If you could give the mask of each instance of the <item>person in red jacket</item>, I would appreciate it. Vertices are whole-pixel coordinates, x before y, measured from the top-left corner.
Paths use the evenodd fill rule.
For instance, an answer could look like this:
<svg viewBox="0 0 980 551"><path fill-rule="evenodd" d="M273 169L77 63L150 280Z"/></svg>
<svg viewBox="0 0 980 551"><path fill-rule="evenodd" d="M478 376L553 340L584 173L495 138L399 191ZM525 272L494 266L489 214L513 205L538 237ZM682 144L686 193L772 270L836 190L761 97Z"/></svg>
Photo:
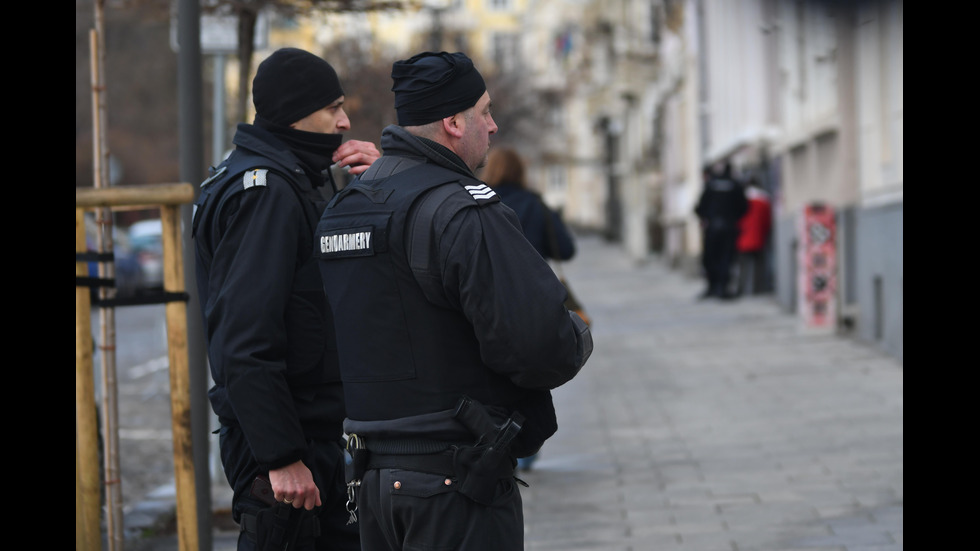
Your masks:
<svg viewBox="0 0 980 551"><path fill-rule="evenodd" d="M744 215L739 221L739 236L736 243L738 259L738 293L749 295L759 291L761 287L760 283L765 272L765 250L771 229L772 220L771 215L771 203L769 195L754 178L748 182L745 192L748 203L748 209Z"/></svg>

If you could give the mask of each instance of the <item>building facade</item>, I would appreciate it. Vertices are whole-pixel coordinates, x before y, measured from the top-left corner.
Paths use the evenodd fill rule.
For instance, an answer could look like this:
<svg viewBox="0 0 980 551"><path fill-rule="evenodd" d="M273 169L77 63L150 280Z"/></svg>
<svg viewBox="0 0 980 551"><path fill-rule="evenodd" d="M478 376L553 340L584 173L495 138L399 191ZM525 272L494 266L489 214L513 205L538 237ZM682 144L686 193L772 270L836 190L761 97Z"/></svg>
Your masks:
<svg viewBox="0 0 980 551"><path fill-rule="evenodd" d="M594 135L585 154L564 160L572 167L593 166L591 173L568 170L569 205L575 205L578 190L592 187L588 200L604 202L598 218L585 218L583 209L568 209L571 219L599 227L640 260L652 255L695 277L700 271L701 231L693 210L703 183L702 169L717 162L729 162L742 180L755 179L772 195L775 226L767 251L765 287L786 311L800 316L805 328L811 312L828 313L833 319L823 330L845 331L902 359L903 355L903 1L830 2L817 0L680 0L672 1L590 0L574 12L582 17L573 23L584 43L572 53L574 84L566 83L565 117L577 124L568 134ZM831 245L812 258L806 249L815 231L808 217L815 207L832 213L832 221L818 228ZM546 11L529 13L527 24L539 29L555 18ZM545 79L561 86L562 78L550 75Z"/></svg>

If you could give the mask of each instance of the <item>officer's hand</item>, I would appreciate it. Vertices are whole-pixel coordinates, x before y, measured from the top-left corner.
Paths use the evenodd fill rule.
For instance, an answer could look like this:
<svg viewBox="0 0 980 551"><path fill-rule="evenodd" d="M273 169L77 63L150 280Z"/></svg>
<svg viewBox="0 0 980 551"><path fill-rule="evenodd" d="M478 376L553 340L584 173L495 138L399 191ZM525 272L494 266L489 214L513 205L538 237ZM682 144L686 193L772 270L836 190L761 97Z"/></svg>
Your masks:
<svg viewBox="0 0 980 551"><path fill-rule="evenodd" d="M378 159L381 155L374 143L356 140L345 141L334 153L332 160L341 167L349 167L350 173L356 175L365 171L374 161Z"/></svg>
<svg viewBox="0 0 980 551"><path fill-rule="evenodd" d="M289 504L296 508L303 508L310 510L322 504L319 491L313 480L312 473L301 460L281 468L269 471L269 478L274 492L275 500Z"/></svg>

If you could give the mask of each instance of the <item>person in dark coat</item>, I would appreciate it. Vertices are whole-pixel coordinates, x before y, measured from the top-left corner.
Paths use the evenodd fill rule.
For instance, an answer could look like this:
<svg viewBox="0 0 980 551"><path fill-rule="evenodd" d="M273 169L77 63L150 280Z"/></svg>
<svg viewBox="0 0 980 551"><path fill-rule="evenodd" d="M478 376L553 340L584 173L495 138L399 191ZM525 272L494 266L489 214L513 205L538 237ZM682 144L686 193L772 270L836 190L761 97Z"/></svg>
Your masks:
<svg viewBox="0 0 980 551"><path fill-rule="evenodd" d="M335 164L359 174L381 155L374 143L342 140L351 125L343 107L345 96L334 68L318 56L297 48L282 48L258 65L252 92L256 112L254 124L239 123L234 139L235 149L202 186L193 217L197 283L213 382L208 396L219 423L221 463L233 492L233 519L241 525L238 549L360 550L358 529L347 524L343 420L345 412L331 315L313 254L313 233L326 199L322 189L332 184L330 167Z"/></svg>
<svg viewBox="0 0 980 551"><path fill-rule="evenodd" d="M700 298L713 298L730 299L736 296L729 288L732 266L736 256L736 243L739 233L739 221L749 208L743 187L733 176L730 164L726 162L720 168L710 172L696 206L695 211L700 220L703 233L703 249L702 260L706 281L706 287Z"/></svg>
<svg viewBox="0 0 980 551"><path fill-rule="evenodd" d="M576 251L574 238L559 214L548 207L539 194L530 189L527 182L525 161L515 149L505 147L491 149L486 166L482 170L481 177L517 215L526 238L544 258L562 261L572 259Z"/></svg>

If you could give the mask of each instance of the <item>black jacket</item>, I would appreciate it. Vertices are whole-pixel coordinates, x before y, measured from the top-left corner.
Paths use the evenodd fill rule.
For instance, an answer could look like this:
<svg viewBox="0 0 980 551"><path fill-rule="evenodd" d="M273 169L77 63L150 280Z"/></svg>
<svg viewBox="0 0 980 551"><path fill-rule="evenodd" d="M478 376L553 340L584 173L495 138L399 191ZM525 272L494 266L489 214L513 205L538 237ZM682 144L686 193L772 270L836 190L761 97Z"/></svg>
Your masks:
<svg viewBox="0 0 980 551"><path fill-rule="evenodd" d="M382 422L451 410L464 394L506 415L535 393L546 393L574 377L592 352L591 332L581 319L564 309L565 289L546 262L523 237L518 220L489 187L477 180L454 153L435 143L412 136L399 127L389 126L382 135L383 156L353 183L336 196L324 212L317 230L322 278L338 324L337 335L349 420ZM437 205L431 217L414 219L427 199ZM388 423L387 430L397 430L398 423Z"/></svg>
<svg viewBox="0 0 980 551"><path fill-rule="evenodd" d="M212 407L223 424L239 424L259 465L269 470L300 460L310 439L341 439L344 411L330 309L326 306L319 270L312 256L314 227L325 202L310 177L310 170L272 134L256 126L240 124L234 140L237 149L216 169L217 175L205 183L195 207L194 230L197 280L214 386L208 391Z"/></svg>
<svg viewBox="0 0 980 551"><path fill-rule="evenodd" d="M569 260L575 255L575 246L573 237L559 215L546 206L540 196L530 190L523 188L518 184L504 183L494 188L500 199L516 213L526 238L544 258L559 260ZM554 231L554 243L548 231Z"/></svg>
<svg viewBox="0 0 980 551"><path fill-rule="evenodd" d="M736 230L739 219L747 212L748 204L743 187L738 181L726 176L710 178L706 183L695 209L696 214L701 220L706 229L730 231Z"/></svg>

